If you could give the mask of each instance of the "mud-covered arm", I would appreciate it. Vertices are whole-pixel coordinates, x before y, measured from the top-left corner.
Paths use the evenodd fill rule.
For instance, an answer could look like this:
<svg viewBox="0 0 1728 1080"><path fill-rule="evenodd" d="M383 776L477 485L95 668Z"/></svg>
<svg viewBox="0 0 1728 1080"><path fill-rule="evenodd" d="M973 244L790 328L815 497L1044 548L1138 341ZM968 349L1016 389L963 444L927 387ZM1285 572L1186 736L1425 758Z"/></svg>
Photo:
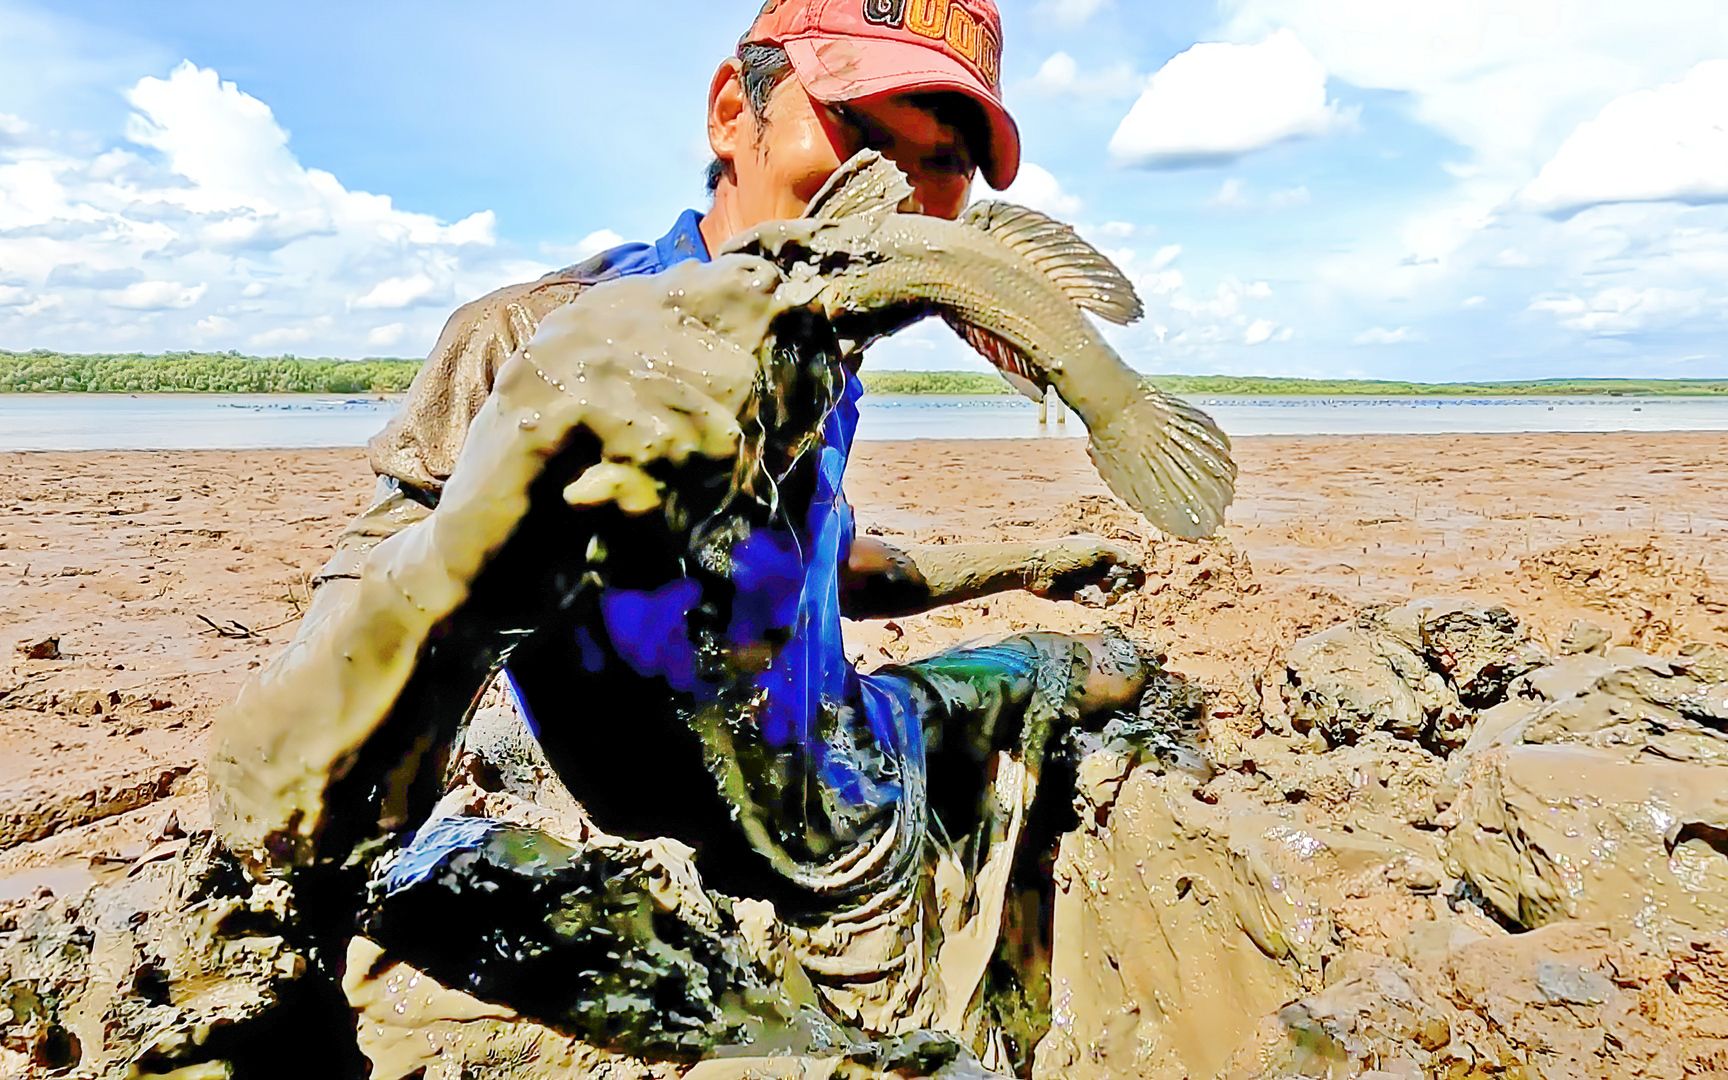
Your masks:
<svg viewBox="0 0 1728 1080"><path fill-rule="evenodd" d="M848 617L861 619L903 617L1006 591L1024 591L1064 601L1095 585L1106 597L1137 586L1142 578L1136 557L1128 549L1095 536L1083 535L1050 540L962 545L915 545L899 548L872 537L858 537L842 573L842 605Z"/></svg>
<svg viewBox="0 0 1728 1080"><path fill-rule="evenodd" d="M506 287L462 307L450 318L394 418L368 445L370 463L378 476L391 478L423 501L434 502L451 474L470 427L492 391L501 365L531 340L545 316L574 300L586 286L571 270L553 273L534 282Z"/></svg>
<svg viewBox="0 0 1728 1080"><path fill-rule="evenodd" d="M586 514L646 515L662 506L656 472L696 459L727 462L738 452L740 415L755 392L758 350L782 304L776 297L777 273L761 260L740 258L596 288L548 317L533 340L503 364L434 509L370 547L349 575L325 585L289 649L255 675L214 725L211 770L214 827L230 849L280 866L340 862L374 838L414 826L437 795L437 762L512 642L548 622L581 585Z"/></svg>

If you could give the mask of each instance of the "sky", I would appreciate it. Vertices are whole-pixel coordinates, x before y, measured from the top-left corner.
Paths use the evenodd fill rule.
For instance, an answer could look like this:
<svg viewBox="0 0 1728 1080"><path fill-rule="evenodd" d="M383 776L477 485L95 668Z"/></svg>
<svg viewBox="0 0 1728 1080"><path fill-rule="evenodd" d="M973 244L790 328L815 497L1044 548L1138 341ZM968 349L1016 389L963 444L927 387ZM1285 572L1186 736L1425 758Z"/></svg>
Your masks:
<svg viewBox="0 0 1728 1080"><path fill-rule="evenodd" d="M1147 318L1110 336L1129 363L1148 372L1463 380L1583 376L1728 377L1728 4L1711 0L1005 0L1004 93L1023 130L1026 164L1008 197L1067 219L1125 268L1147 301ZM654 240L687 206L701 208L706 84L758 7L754 0L456 4L447 0L267 3L0 0L0 349L143 352L190 349L355 357L425 355L454 308L496 287L533 278L623 239ZM984 369L943 327L923 326L877 347L868 362L880 368Z"/></svg>

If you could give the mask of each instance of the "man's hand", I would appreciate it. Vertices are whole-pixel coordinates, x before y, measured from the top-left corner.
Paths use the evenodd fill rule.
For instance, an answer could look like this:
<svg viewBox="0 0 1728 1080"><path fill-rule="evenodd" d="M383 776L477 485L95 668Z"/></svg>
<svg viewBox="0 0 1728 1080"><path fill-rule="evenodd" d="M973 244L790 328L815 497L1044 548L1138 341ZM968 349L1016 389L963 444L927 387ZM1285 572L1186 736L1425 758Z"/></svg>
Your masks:
<svg viewBox="0 0 1728 1080"><path fill-rule="evenodd" d="M1145 576L1133 551L1097 536L1080 535L1048 541L957 545L914 545L902 551L873 538L860 538L848 563L843 599L848 617L881 618L906 616L1005 591L1026 591L1049 598L1105 606L1142 586Z"/></svg>
<svg viewBox="0 0 1728 1080"><path fill-rule="evenodd" d="M1040 561L1041 579L1030 591L1054 600L1070 600L1093 606L1106 606L1144 586L1145 574L1138 557L1126 547L1093 535L1077 535L1049 542Z"/></svg>
<svg viewBox="0 0 1728 1080"><path fill-rule="evenodd" d="M434 518L454 543L440 546L454 573L471 581L494 552L522 523L548 469L563 470L554 479L566 502L581 509L612 505L630 515L644 515L662 506L660 485L651 474L698 457L721 461L734 457L740 445L740 419L750 404L760 369L759 355L773 323L789 306L776 292L782 275L764 259L733 255L710 264L685 263L659 276L625 279L595 288L546 318L531 344L504 364L491 397L476 419Z"/></svg>

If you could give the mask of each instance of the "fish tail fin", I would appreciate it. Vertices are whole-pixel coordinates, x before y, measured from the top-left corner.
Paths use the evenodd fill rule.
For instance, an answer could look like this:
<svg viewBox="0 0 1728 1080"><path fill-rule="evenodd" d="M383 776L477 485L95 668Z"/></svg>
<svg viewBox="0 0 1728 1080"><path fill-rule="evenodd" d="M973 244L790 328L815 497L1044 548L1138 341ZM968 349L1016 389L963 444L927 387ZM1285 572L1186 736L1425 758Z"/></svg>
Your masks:
<svg viewBox="0 0 1728 1080"><path fill-rule="evenodd" d="M960 220L989 234L1044 272L1074 304L1122 326L1140 319L1145 309L1130 280L1110 259L1080 237L1069 226L1029 208L998 201L985 201L971 205Z"/></svg>
<svg viewBox="0 0 1728 1080"><path fill-rule="evenodd" d="M1237 474L1228 437L1202 410L1147 385L1129 406L1113 413L1098 426L1089 428L1089 453L1100 474L1112 491L1164 532L1189 540L1212 536L1223 524L1225 512L1234 499Z"/></svg>
<svg viewBox="0 0 1728 1080"><path fill-rule="evenodd" d="M843 164L828 180L807 205L806 217L827 220L858 216L893 213L914 194L914 189L897 165L876 151L861 151Z"/></svg>
<svg viewBox="0 0 1728 1080"><path fill-rule="evenodd" d="M1126 405L1103 416L1088 415L1089 453L1106 485L1122 500L1165 533L1190 540L1212 536L1223 524L1225 513L1234 500L1237 473L1228 436L1200 409L1136 379L1136 388ZM1009 341L952 315L944 315L949 324L984 357L992 362L1010 385L1033 401L1042 401L1050 379Z"/></svg>

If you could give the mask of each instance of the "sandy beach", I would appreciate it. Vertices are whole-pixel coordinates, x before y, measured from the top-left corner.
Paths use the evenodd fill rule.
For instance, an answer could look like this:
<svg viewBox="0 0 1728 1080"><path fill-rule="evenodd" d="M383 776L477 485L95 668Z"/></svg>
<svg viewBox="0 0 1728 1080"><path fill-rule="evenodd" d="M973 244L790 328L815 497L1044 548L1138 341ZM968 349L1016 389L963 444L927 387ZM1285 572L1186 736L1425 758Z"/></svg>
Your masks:
<svg viewBox="0 0 1728 1080"><path fill-rule="evenodd" d="M1577 618L1599 623L1623 642L1661 651L1692 641L1728 644L1728 441L1718 434L1251 439L1239 445L1243 489L1225 540L1201 545L1155 540L1108 496L1077 443L933 442L867 444L856 456L848 486L863 528L893 538L957 542L1079 532L1105 533L1147 552L1147 591L1105 611L1011 595L907 621L853 627L852 648L865 665L925 653L952 642L1032 626L1071 630L1113 621L1161 644L1175 669L1225 693L1247 694L1280 648L1369 604L1440 594L1500 601L1519 613L1542 640L1555 641ZM359 451L302 452L48 453L0 455L0 874L0 896L88 879L88 863L134 856L170 812L189 828L205 820L202 761L209 718L246 675L290 639L312 575L370 488ZM22 650L57 638L57 658L32 659Z"/></svg>

